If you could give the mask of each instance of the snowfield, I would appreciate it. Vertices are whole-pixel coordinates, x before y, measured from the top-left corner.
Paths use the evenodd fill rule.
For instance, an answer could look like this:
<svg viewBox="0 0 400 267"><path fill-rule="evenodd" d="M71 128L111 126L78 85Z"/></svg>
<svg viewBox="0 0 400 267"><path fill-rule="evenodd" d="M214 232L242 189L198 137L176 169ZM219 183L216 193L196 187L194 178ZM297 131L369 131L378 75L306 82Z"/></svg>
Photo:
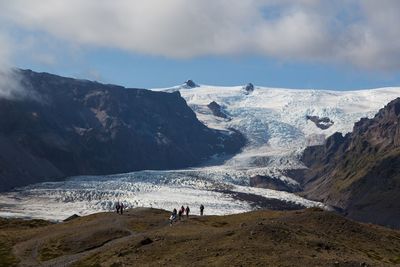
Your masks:
<svg viewBox="0 0 400 267"><path fill-rule="evenodd" d="M320 144L330 135L336 132L346 133L351 131L354 123L363 117L371 117L388 102L400 96L400 88L387 88L353 91L304 90L254 87L254 91L247 92L243 86L231 87L201 86L193 88L184 85L170 88L154 89L154 91L179 92L196 114L199 120L211 128L227 130L236 129L243 133L249 142L242 152L230 158L225 155L217 155L204 166L184 170L144 171L106 176L91 176L73 177L63 182L41 183L0 194L0 216L12 216L61 220L75 213L81 215L89 214L95 212L112 210L116 201L122 201L129 207L145 206L170 210L188 204L194 214L198 214L198 205L205 204L205 214L227 214L248 211L258 207L254 203L233 197L235 193L244 193L298 204L308 207L315 206L326 207L321 203L311 201L287 192L250 187L249 178L256 175L262 175L281 180L289 186L295 188L299 186L296 181L285 175L285 170L305 168L298 158L306 146ZM306 116L317 116L321 118L329 118L334 124L326 130L320 129L314 122L307 120ZM228 118L216 117L207 106L213 101L217 102Z"/></svg>

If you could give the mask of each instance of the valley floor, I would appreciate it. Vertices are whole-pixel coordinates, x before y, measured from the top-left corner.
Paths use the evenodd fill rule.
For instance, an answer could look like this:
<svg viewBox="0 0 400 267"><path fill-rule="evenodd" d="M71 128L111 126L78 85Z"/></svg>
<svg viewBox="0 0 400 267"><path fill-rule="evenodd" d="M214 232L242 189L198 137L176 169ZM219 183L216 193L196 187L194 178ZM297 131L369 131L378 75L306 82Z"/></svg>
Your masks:
<svg viewBox="0 0 400 267"><path fill-rule="evenodd" d="M99 213L56 224L40 220L0 219L0 266L189 266L394 266L400 264L400 232L377 226L353 222L334 213L315 208L293 211L270 211L266 210L223 216L193 216L177 222L170 226L168 220L169 212L158 209L139 208L129 210L123 215L112 213Z"/></svg>

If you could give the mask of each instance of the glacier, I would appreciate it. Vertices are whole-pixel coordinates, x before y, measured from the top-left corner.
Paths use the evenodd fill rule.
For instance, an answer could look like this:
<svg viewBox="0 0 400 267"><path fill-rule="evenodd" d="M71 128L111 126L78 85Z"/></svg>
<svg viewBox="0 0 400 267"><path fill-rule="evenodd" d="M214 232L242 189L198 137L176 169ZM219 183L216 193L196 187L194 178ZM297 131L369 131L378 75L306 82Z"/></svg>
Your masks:
<svg viewBox="0 0 400 267"><path fill-rule="evenodd" d="M155 171L149 170L104 176L86 176L72 177L64 181L35 184L0 194L0 216L12 217L41 218L53 220L61 220L75 213L80 215L113 210L116 201L122 201L128 207L151 207L171 210L182 205L189 205L194 214L199 214L198 207L202 203L206 208L204 213L219 215L243 212L259 208L255 203L235 197L235 193L243 193L270 199L274 199L307 207L317 206L327 208L324 204L302 198L294 193L261 188L250 187L249 178L256 175L268 176L282 181L290 187L297 188L298 182L288 176L285 171L306 168L298 159L306 146L321 144L327 137L335 132L347 133L351 131L354 123L363 117L371 117L388 102L400 96L400 88L385 88L351 91L338 91L272 88L255 86L253 91L247 92L244 86L225 87L204 85L192 88L184 85L174 87L151 89L155 91L173 92L178 91L196 114L199 120L210 128L223 130L228 134L234 129L240 131L247 139L247 143L240 153L231 157L227 155L216 155L202 166L190 169ZM321 118L328 118L334 123L327 129L321 129L313 122L307 119L307 116L317 116ZM220 105L227 118L216 117L207 106L213 101Z"/></svg>

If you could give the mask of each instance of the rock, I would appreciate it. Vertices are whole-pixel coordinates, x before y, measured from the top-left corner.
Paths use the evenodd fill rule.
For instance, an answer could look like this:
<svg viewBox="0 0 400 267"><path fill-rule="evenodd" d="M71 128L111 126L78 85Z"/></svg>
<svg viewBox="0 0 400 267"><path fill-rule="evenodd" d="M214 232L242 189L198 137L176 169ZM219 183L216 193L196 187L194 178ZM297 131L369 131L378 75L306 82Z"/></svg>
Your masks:
<svg viewBox="0 0 400 267"><path fill-rule="evenodd" d="M245 94L249 94L254 91L254 85L252 83L248 83L247 85L243 87L243 88L245 92Z"/></svg>
<svg viewBox="0 0 400 267"><path fill-rule="evenodd" d="M147 245L153 243L153 240L148 237L147 237L142 240L140 242L141 245Z"/></svg>
<svg viewBox="0 0 400 267"><path fill-rule="evenodd" d="M73 220L77 218L80 218L80 216L76 214L73 214L73 215L69 217L62 221L64 221L65 222Z"/></svg>
<svg viewBox="0 0 400 267"><path fill-rule="evenodd" d="M200 86L198 85L192 80L188 80L184 83L183 87L188 89L198 87Z"/></svg>
<svg viewBox="0 0 400 267"><path fill-rule="evenodd" d="M217 102L213 101L212 102L207 105L207 106L212 112L214 116L226 119L229 117L224 113L222 108Z"/></svg>
<svg viewBox="0 0 400 267"><path fill-rule="evenodd" d="M284 182L278 178L273 178L269 176L256 175L252 177L250 177L250 186L253 187L264 188L282 191L293 192L300 190L300 188L296 186L292 186Z"/></svg>
<svg viewBox="0 0 400 267"><path fill-rule="evenodd" d="M332 120L327 117L323 117L321 118L318 116L311 116L307 115L306 118L306 119L311 121L319 128L323 130L325 130L331 127L334 123Z"/></svg>

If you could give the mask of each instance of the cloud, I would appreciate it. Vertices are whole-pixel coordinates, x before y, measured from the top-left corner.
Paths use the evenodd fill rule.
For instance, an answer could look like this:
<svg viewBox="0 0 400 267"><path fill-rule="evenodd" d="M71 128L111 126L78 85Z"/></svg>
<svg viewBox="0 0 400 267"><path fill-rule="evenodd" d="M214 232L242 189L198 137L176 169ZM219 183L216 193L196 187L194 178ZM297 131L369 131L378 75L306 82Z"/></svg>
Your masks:
<svg viewBox="0 0 400 267"><path fill-rule="evenodd" d="M311 0L242 0L238 1L220 0L118 0L114 1L100 0L43 0L39 1L17 0L10 1L0 0L0 19L26 30L42 32L74 45L116 48L136 53L176 58L189 58L212 55L231 55L252 54L274 58L286 61L304 61L351 64L363 68L389 70L400 69L400 30L397 26L400 22L400 2L393 0L374 1L370 0L325 1ZM50 57L46 61L52 61Z"/></svg>
<svg viewBox="0 0 400 267"><path fill-rule="evenodd" d="M22 98L29 97L29 94L27 90L22 85L22 81L20 76L18 73L11 69L7 69L3 68L4 69L0 69L0 98L11 99L20 99Z"/></svg>
<svg viewBox="0 0 400 267"><path fill-rule="evenodd" d="M12 98L19 94L21 90L20 84L14 79L12 70L10 69L11 47L10 40L4 32L0 31L0 98Z"/></svg>
<svg viewBox="0 0 400 267"><path fill-rule="evenodd" d="M39 99L35 93L30 90L28 90L27 85L23 83L21 75L14 69L11 66L13 51L14 44L10 38L5 32L0 30L0 98L4 99L19 99L28 97L31 98Z"/></svg>
<svg viewBox="0 0 400 267"><path fill-rule="evenodd" d="M383 69L400 69L400 28L397 26L400 25L400 1L392 0L375 1L369 0L365 0L359 3L362 13L361 22L352 24L348 33L353 39L353 45L346 51L344 55L361 66Z"/></svg>

